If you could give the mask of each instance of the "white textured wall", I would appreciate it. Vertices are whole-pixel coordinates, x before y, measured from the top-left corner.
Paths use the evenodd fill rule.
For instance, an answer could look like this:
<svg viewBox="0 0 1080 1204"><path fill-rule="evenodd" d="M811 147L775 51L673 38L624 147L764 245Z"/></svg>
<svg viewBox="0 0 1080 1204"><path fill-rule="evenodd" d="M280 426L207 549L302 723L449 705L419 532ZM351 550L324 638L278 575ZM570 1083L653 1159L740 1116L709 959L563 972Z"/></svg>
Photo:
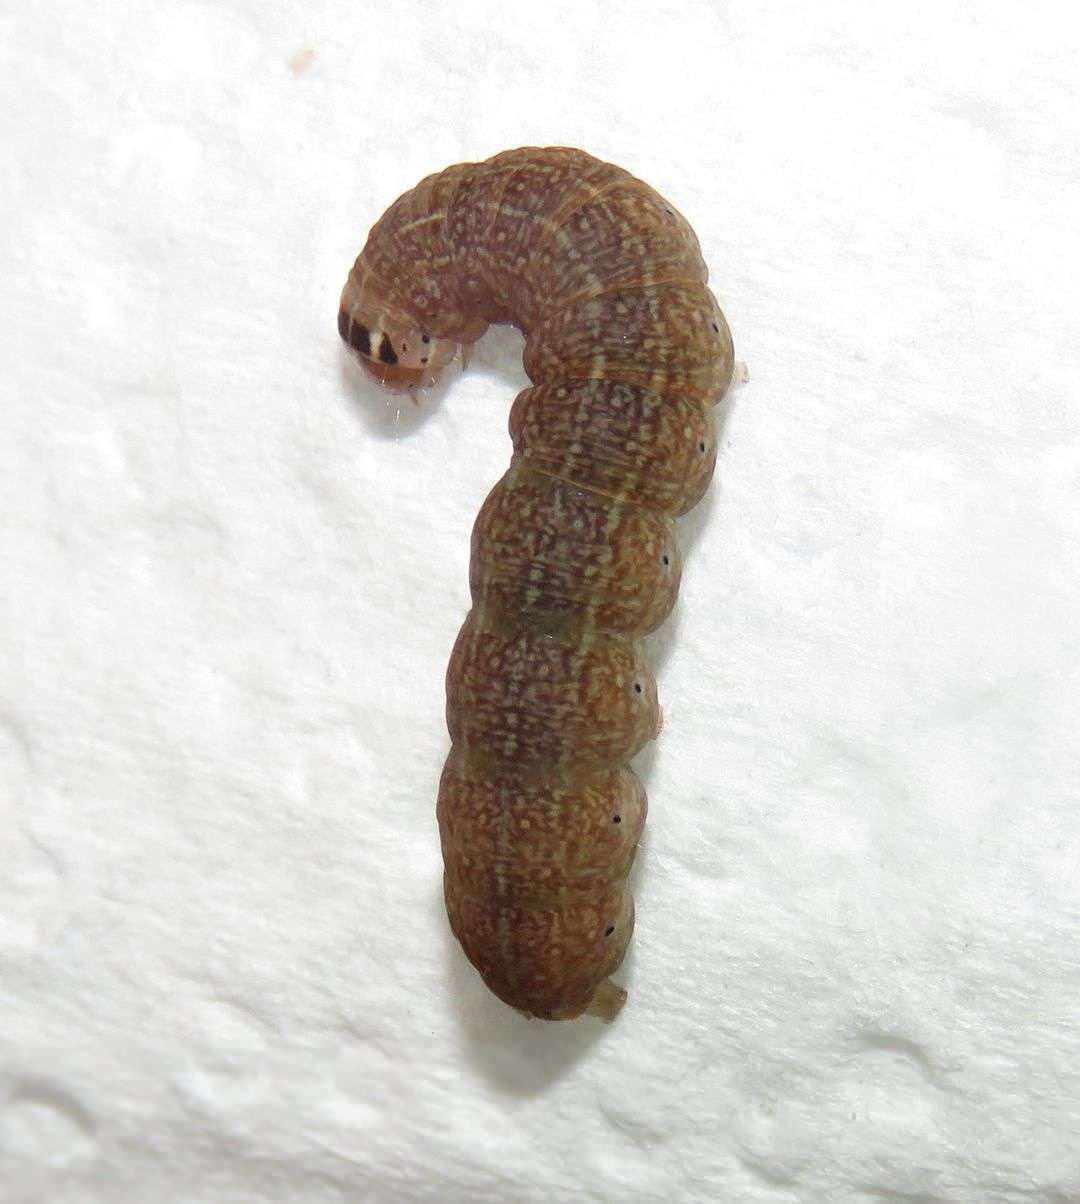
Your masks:
<svg viewBox="0 0 1080 1204"><path fill-rule="evenodd" d="M1080 504L1077 35L1064 5L796 3L359 4L354 2L49 3L0 7L0 1199L5 1204L351 1204L356 1201L1036 1202L1080 1202L1080 753L1077 739ZM615 1026L530 1024L487 995L446 930L433 802L442 757L444 664L465 608L468 529L482 498L509 458L505 414L523 379L518 336L495 331L445 397L398 422L346 367L335 330L336 297L370 223L397 194L444 164L526 143L574 143L626 166L671 196L696 226L751 380L729 410L715 491L686 525L689 561L678 616L656 642L666 729L643 761L653 807L637 880L639 928L625 974L631 1001Z"/></svg>

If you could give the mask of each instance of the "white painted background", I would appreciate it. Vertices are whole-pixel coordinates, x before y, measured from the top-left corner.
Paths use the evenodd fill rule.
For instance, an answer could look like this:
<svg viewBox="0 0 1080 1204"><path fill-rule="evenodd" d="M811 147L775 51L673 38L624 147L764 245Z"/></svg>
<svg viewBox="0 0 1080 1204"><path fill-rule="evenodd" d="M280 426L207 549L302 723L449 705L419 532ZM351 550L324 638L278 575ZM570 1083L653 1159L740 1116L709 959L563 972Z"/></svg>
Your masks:
<svg viewBox="0 0 1080 1204"><path fill-rule="evenodd" d="M1065 6L1037 3L588 3L60 2L0 6L0 1195L5 1204L331 1204L419 1202L1080 1202L1080 759L1077 732L1080 499L1077 32ZM575 144L624 165L671 197L696 227L751 380L729 408L714 492L685 525L689 556L678 616L655 642L666 729L642 762L651 797L626 1010L615 1025L527 1023L488 995L452 940L442 914L434 794L444 752L443 671L465 605L469 526L507 459L506 412L523 379L518 335L495 331L444 396L400 420L347 367L334 329L338 291L371 221L427 171L530 142Z"/></svg>

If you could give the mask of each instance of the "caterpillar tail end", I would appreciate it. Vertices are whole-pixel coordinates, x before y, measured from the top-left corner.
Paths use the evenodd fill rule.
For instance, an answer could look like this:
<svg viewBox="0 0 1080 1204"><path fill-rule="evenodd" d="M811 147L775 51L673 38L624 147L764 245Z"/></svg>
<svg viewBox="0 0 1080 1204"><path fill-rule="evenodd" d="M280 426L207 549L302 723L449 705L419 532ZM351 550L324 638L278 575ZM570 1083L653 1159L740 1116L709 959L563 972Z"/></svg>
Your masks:
<svg viewBox="0 0 1080 1204"><path fill-rule="evenodd" d="M519 1015L528 1020L540 1019L557 1022L571 1021L587 1015L596 1017L606 1023L612 1022L619 1014L628 998L628 991L608 979L599 984L588 1003L583 1006L580 1001L573 1005L549 1010L532 1011L521 1007L514 1007Z"/></svg>
<svg viewBox="0 0 1080 1204"><path fill-rule="evenodd" d="M607 978L599 985L584 1013L597 1017L605 1023L610 1023L616 1018L627 1000L628 992Z"/></svg>

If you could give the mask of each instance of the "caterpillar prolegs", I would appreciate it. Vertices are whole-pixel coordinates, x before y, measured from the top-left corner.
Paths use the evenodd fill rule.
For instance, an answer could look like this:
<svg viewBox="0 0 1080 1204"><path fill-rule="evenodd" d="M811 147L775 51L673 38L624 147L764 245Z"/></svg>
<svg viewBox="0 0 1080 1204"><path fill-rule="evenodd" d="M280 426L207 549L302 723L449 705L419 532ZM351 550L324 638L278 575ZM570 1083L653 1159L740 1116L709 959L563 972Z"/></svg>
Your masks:
<svg viewBox="0 0 1080 1204"><path fill-rule="evenodd" d="M485 501L473 530L470 575L472 606L452 653L447 674L447 722L453 746L441 778L437 810L445 867L445 897L451 928L490 989L507 1004L539 1018L569 1019L588 1011L611 1020L627 995L608 979L624 958L635 920L627 877L645 821L646 794L628 762L659 730L657 692L640 639L663 623L677 599L681 562L672 520L698 503L712 476L716 455L713 406L727 391L734 365L730 331L710 290L697 238L684 218L651 188L625 171L572 148L523 148L433 174L395 201L371 231L341 297L338 331L373 377L392 388L425 385L492 323L514 323L525 335L524 367L533 385L518 395L510 414L512 465Z"/></svg>

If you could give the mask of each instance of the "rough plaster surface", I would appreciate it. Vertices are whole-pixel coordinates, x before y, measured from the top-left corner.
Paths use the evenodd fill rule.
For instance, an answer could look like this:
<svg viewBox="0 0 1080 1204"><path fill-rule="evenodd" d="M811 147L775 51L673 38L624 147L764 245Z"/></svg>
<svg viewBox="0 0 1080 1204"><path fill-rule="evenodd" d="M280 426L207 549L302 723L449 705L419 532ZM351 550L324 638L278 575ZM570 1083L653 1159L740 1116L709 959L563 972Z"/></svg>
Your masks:
<svg viewBox="0 0 1080 1204"><path fill-rule="evenodd" d="M6 1204L343 1204L348 1201L1080 1202L1080 762L1077 729L1080 506L1077 34L1065 6L1001 4L572 4L116 3L0 6L0 1199ZM518 336L496 331L442 397L398 418L346 366L335 333L336 296L370 223L398 193L444 164L526 143L574 143L627 166L671 196L695 224L752 380L729 407L715 491L685 526L689 561L678 616L655 642L667 727L642 762L653 805L637 878L639 929L625 975L631 1002L615 1026L529 1024L488 996L451 939L442 913L434 793L444 752L443 669L464 610L470 521L509 457L505 414L523 379Z"/></svg>

